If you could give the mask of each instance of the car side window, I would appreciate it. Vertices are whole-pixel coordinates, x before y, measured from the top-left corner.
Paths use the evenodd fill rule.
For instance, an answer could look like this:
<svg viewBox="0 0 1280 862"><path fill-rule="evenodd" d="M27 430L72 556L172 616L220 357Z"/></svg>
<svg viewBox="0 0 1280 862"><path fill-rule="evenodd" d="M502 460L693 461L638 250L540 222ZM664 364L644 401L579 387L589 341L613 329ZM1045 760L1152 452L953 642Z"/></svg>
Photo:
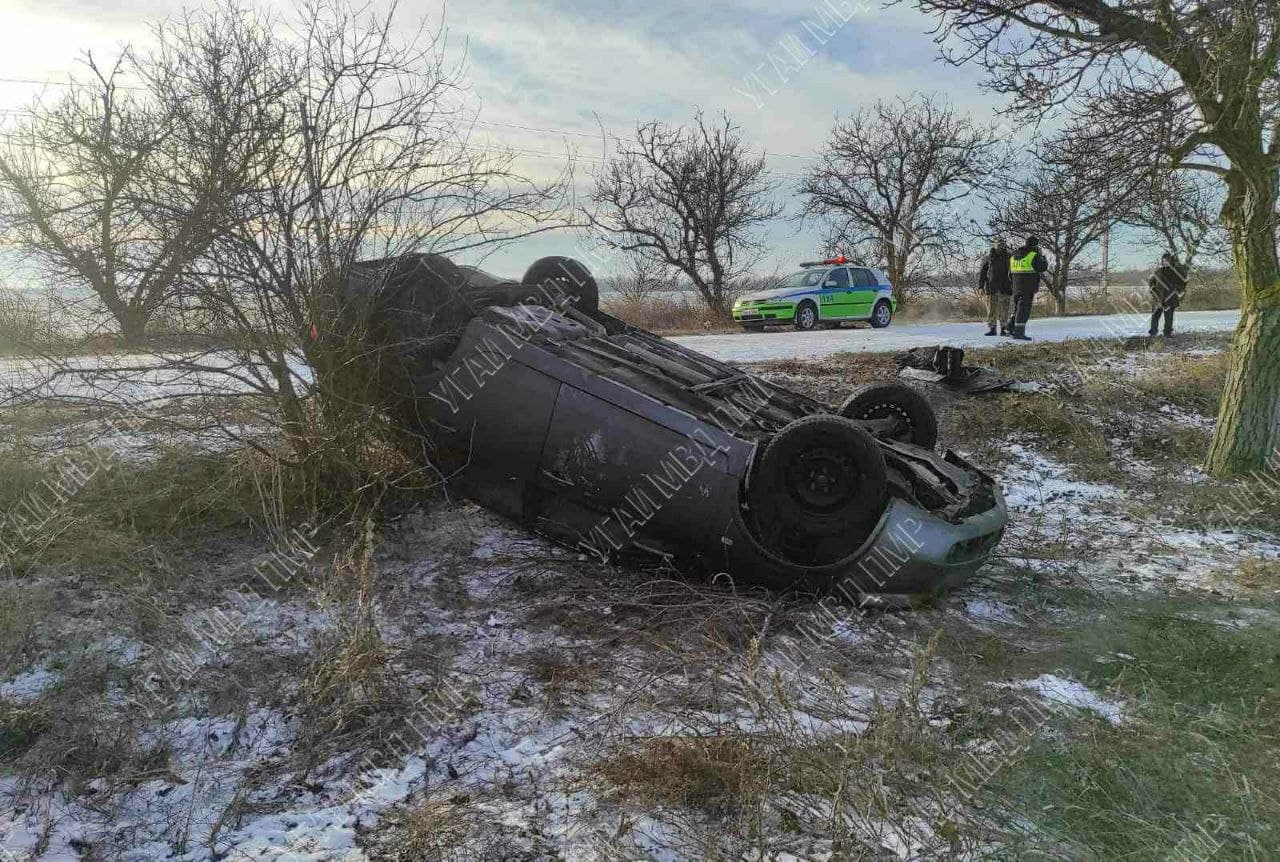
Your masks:
<svg viewBox="0 0 1280 862"><path fill-rule="evenodd" d="M830 271L823 283L825 287L834 288L847 288L850 283L849 273L847 269L843 267L839 267Z"/></svg>
<svg viewBox="0 0 1280 862"><path fill-rule="evenodd" d="M874 275L870 270L863 268L854 269L854 284L859 287L875 287L878 283Z"/></svg>

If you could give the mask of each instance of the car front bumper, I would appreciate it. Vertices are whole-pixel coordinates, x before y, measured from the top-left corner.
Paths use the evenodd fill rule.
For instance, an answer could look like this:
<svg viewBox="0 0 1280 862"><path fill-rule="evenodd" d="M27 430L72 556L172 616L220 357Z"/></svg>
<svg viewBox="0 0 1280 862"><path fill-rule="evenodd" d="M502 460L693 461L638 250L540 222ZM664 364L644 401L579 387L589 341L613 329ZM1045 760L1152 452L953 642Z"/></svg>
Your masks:
<svg viewBox="0 0 1280 862"><path fill-rule="evenodd" d="M735 306L732 313L735 321L741 323L779 323L790 322L794 319L796 306L794 303L772 303L767 305L749 306Z"/></svg>
<svg viewBox="0 0 1280 862"><path fill-rule="evenodd" d="M946 521L904 500L893 498L870 537L852 555L829 565L806 567L784 561L758 543L740 519L726 535L726 574L749 573L749 578L779 588L792 587L834 594L854 604L896 606L936 594L966 582L981 568L997 545L1007 524L1007 506L998 488L992 486L993 506L956 522Z"/></svg>

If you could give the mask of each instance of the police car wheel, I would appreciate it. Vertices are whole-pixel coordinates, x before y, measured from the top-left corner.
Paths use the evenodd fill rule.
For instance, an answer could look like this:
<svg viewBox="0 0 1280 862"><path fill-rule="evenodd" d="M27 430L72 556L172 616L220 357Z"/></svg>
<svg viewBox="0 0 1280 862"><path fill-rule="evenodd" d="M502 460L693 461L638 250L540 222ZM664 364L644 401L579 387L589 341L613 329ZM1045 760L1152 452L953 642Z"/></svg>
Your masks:
<svg viewBox="0 0 1280 862"><path fill-rule="evenodd" d="M754 479L747 489L749 508L786 531L818 539L837 535L850 536L863 526L869 533L888 502L887 472L880 445L866 430L844 417L821 413L794 421L777 433L765 447L756 466Z"/></svg>
<svg viewBox="0 0 1280 862"><path fill-rule="evenodd" d="M898 431L889 435L891 439L909 443L931 450L936 446L938 437L938 426L936 414L928 400L915 390L902 384L869 384L858 389L844 401L839 411L841 416L857 421L873 421L893 418L898 421Z"/></svg>
<svg viewBox="0 0 1280 862"><path fill-rule="evenodd" d="M880 300L874 307L870 322L873 328L884 328L889 326L892 320L892 306L888 300Z"/></svg>
<svg viewBox="0 0 1280 862"><path fill-rule="evenodd" d="M811 331L816 327L819 321L818 311L815 305L809 301L805 301L800 304L796 310L795 315L795 325L797 330L802 331Z"/></svg>

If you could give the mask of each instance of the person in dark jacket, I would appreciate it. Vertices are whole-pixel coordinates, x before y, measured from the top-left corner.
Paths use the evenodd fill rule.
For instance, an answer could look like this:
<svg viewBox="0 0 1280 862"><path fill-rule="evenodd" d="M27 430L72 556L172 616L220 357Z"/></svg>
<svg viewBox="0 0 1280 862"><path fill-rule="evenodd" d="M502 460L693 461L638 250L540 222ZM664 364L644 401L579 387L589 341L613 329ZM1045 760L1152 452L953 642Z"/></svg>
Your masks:
<svg viewBox="0 0 1280 862"><path fill-rule="evenodd" d="M1012 287L1010 271L1010 254L1004 239L999 238L994 241L991 249L984 259L979 272L979 288L986 293L988 310L988 330L985 334L989 336L997 336L997 325L1001 336L1007 334L1006 320L1009 316Z"/></svg>
<svg viewBox="0 0 1280 862"><path fill-rule="evenodd" d="M1186 269L1181 264L1176 255L1167 252L1162 256L1160 264L1148 280L1152 304L1152 313L1149 330L1149 336L1156 336L1160 319L1163 315L1163 336L1168 337L1172 336L1173 322L1175 309L1179 306L1187 285Z"/></svg>
<svg viewBox="0 0 1280 862"><path fill-rule="evenodd" d="M1010 265L1013 294L1013 309L1008 325L1011 337L1020 340L1031 340L1026 334L1026 327L1036 292L1045 273L1048 269L1048 261L1039 250L1038 238L1030 235L1022 247L1011 253Z"/></svg>

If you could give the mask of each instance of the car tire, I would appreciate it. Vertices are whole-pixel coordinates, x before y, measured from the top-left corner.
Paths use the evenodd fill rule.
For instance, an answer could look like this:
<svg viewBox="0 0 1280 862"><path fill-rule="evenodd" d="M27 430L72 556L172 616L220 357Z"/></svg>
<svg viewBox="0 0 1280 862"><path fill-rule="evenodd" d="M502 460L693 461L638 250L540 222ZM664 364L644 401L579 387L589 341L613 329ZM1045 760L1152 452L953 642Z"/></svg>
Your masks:
<svg viewBox="0 0 1280 862"><path fill-rule="evenodd" d="M892 304L887 300L881 299L874 306L870 320L872 328L885 328L889 326L892 320L893 314Z"/></svg>
<svg viewBox="0 0 1280 862"><path fill-rule="evenodd" d="M572 297L571 303L574 308L585 313L596 313L599 309L599 291L598 284L585 265L573 258L562 256L549 256L538 259L526 271L521 281L526 287L534 287L548 283L554 284Z"/></svg>
<svg viewBox="0 0 1280 862"><path fill-rule="evenodd" d="M928 400L914 389L902 384L871 384L859 388L844 401L839 410L840 415L852 420L873 420L893 417L902 421L903 431L892 438L902 442L908 442L923 448L932 449L936 446L938 437L938 424L936 414Z"/></svg>
<svg viewBox="0 0 1280 862"><path fill-rule="evenodd" d="M811 331L816 328L819 322L819 312L817 306L812 302L807 300L800 303L796 308L794 320L794 324L797 331Z"/></svg>
<svg viewBox="0 0 1280 862"><path fill-rule="evenodd" d="M789 423L768 442L754 467L752 480L747 489L747 503L758 523L769 524L786 533L821 540L839 535L862 540L857 527L869 532L879 518L889 500L885 461L878 442L858 424L841 416L818 414Z"/></svg>

